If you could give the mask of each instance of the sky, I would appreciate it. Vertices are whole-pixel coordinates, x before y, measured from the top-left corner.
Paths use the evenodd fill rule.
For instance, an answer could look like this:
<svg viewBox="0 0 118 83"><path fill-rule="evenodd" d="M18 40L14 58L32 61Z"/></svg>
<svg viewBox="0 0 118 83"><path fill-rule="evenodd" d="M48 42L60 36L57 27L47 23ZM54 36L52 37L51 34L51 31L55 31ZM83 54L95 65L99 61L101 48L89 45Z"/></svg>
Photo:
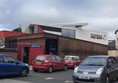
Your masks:
<svg viewBox="0 0 118 83"><path fill-rule="evenodd" d="M114 39L115 37L115 32L118 28L118 10L117 12L118 7L117 2L118 4L118 0L0 0L0 30L12 30L19 26L20 23L22 25L20 26L30 23L46 23L52 24L59 23L88 23L88 25L83 27L83 29L88 30L102 32L108 33L109 37L109 39Z"/></svg>

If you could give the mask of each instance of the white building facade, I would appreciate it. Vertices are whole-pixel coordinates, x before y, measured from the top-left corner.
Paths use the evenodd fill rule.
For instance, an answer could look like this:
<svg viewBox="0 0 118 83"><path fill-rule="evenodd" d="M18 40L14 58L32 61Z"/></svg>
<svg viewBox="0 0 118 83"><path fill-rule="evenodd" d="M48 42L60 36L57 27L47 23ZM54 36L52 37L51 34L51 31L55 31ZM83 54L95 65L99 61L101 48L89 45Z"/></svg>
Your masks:
<svg viewBox="0 0 118 83"><path fill-rule="evenodd" d="M69 37L73 38L87 41L96 43L106 45L108 45L108 34L107 33L94 31L85 30L82 28L88 24L86 23L78 23L74 24L65 24L51 25L42 25L45 26L49 26L48 30L47 28L45 29L44 27L44 32L45 32L58 35ZM29 27L29 26L25 28L22 28L22 31L27 33L31 33L32 32ZM36 31L38 27L38 25L41 25L39 24L35 24L33 32L34 31ZM55 28L52 30L50 29ZM55 30L58 29L57 31Z"/></svg>

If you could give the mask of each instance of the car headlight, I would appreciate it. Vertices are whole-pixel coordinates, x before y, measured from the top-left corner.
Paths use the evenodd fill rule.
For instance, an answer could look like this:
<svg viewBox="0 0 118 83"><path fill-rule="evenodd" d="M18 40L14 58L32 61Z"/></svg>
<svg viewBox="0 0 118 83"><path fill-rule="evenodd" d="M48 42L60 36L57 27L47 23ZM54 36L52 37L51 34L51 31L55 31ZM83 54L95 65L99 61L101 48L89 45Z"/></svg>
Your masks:
<svg viewBox="0 0 118 83"><path fill-rule="evenodd" d="M25 65L29 66L26 62Z"/></svg>
<svg viewBox="0 0 118 83"><path fill-rule="evenodd" d="M74 70L74 73L77 73L78 69L78 68L77 66Z"/></svg>
<svg viewBox="0 0 118 83"><path fill-rule="evenodd" d="M100 75L102 73L103 69L104 68L99 68L96 73L96 74Z"/></svg>

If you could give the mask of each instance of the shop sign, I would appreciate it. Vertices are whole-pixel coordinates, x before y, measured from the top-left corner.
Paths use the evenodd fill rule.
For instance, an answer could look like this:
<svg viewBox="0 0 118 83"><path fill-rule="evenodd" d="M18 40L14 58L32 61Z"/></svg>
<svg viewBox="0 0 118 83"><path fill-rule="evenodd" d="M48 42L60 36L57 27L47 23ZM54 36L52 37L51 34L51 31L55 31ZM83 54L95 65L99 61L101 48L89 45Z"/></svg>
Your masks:
<svg viewBox="0 0 118 83"><path fill-rule="evenodd" d="M90 38L95 39L107 40L107 36L105 35L93 34L91 34Z"/></svg>
<svg viewBox="0 0 118 83"><path fill-rule="evenodd" d="M31 47L41 48L41 45L39 44L31 44Z"/></svg>

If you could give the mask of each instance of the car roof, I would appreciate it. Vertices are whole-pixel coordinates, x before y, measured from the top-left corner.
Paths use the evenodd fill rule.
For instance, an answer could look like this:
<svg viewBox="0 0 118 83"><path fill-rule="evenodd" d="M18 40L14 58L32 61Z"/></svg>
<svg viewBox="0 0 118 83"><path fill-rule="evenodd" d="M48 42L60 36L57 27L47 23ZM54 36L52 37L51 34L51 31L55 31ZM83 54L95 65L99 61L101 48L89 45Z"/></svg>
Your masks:
<svg viewBox="0 0 118 83"><path fill-rule="evenodd" d="M45 55L47 54L43 54L41 55L36 55L39 56L58 56L56 55L47 55L49 54Z"/></svg>
<svg viewBox="0 0 118 83"><path fill-rule="evenodd" d="M0 56L9 56L11 55L5 54L0 54Z"/></svg>
<svg viewBox="0 0 118 83"><path fill-rule="evenodd" d="M105 55L94 55L92 56L87 56L90 57L106 57L107 58L111 56Z"/></svg>
<svg viewBox="0 0 118 83"><path fill-rule="evenodd" d="M67 55L64 57L78 57L80 56L72 55Z"/></svg>

